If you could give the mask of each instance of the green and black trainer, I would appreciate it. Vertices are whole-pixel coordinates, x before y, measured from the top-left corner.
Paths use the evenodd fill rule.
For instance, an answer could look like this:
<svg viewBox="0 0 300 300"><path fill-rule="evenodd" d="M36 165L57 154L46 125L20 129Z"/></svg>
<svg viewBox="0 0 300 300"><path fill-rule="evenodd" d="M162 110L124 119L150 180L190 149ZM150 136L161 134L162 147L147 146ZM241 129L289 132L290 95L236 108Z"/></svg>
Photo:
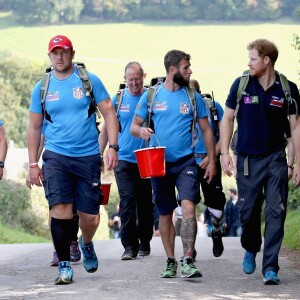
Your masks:
<svg viewBox="0 0 300 300"><path fill-rule="evenodd" d="M177 267L178 265L176 260L171 258L168 258L166 262L165 269L161 272L160 277L163 278L172 278L176 277L177 271Z"/></svg>
<svg viewBox="0 0 300 300"><path fill-rule="evenodd" d="M187 258L182 264L182 268L181 266L182 273L181 277L188 278L202 277L202 275L200 271L198 270L194 264L194 262L193 258Z"/></svg>

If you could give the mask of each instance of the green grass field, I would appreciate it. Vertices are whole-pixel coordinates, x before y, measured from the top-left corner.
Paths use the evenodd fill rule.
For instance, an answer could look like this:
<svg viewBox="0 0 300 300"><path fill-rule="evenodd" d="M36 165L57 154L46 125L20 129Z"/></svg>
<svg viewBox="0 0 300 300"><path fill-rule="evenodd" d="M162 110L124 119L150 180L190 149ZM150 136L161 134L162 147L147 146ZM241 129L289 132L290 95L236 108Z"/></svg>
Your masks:
<svg viewBox="0 0 300 300"><path fill-rule="evenodd" d="M2 28L0 32L0 51L8 50L29 60L43 62L48 61L47 52L48 39L57 34L63 34L69 36L73 42L76 51L75 60L85 62L89 70L99 75L111 95L117 91L119 84L123 79L125 65L130 61L135 60L140 62L148 75L146 82L149 82L152 77L164 75L163 57L168 50L179 49L191 54L192 58L191 62L193 73L192 77L199 80L202 88L202 92L209 92L214 91L215 98L223 105L233 80L240 75L247 66L248 60L246 46L249 42L257 38L268 38L276 43L280 52L276 68L283 73L291 80L299 83L298 71L300 67L299 60L299 53L292 47L293 33L300 33L300 24L278 24L280 23L257 24L220 24L155 23L88 24L40 27L25 27L16 25L3 13L0 17L0 24Z"/></svg>

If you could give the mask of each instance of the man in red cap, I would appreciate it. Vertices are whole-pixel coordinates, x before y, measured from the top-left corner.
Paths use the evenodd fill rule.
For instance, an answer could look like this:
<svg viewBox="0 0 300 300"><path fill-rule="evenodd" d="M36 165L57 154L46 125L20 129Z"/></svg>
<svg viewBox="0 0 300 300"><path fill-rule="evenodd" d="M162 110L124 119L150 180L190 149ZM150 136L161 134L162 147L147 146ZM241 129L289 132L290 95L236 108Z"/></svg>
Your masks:
<svg viewBox="0 0 300 300"><path fill-rule="evenodd" d="M73 206L76 207L80 220L80 226L82 233L79 242L83 256L83 263L86 271L91 273L97 271L98 263L92 240L100 221L99 210L103 195L100 189L100 173L102 163L99 150L98 135L94 111L91 106L92 100L81 79L77 66L72 63L75 54L72 43L66 36L58 35L49 40L48 54L53 68L50 74L48 87L45 92L44 103L42 107L41 102L41 94L42 82L40 81L36 84L32 92L30 108L30 116L28 132L29 172L31 183L40 187L42 178L46 197L49 203L51 218L51 231L54 243L59 259L58 275L54 284L68 284L72 282L73 276L73 271L70 265L70 249L73 218ZM110 146L106 156L106 167L110 170L116 166L118 162L117 150L118 132L118 122L108 93L100 79L92 73L88 73L96 105L102 114L107 125L107 133ZM37 158L43 121L46 123L45 132L45 150L43 154L43 174L39 167Z"/></svg>

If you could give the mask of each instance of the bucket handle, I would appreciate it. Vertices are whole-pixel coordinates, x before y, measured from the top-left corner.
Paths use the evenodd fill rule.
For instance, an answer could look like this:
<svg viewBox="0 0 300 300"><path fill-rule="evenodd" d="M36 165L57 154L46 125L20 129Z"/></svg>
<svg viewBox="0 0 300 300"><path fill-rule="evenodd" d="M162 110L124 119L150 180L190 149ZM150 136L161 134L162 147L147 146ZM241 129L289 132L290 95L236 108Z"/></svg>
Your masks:
<svg viewBox="0 0 300 300"><path fill-rule="evenodd" d="M148 148L149 144L149 140L145 140L143 139L141 143L140 148L142 148L143 141L144 143L145 141L145 144ZM157 146L160 146L159 140L158 139L154 133L151 135L154 136L157 143Z"/></svg>

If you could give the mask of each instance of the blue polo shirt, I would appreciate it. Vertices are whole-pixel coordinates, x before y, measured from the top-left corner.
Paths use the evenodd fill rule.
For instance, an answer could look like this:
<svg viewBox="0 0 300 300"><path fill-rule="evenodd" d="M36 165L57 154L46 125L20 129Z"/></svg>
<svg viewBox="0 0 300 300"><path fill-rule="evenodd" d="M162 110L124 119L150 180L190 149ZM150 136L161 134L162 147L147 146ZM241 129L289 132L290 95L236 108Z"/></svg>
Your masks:
<svg viewBox="0 0 300 300"><path fill-rule="evenodd" d="M131 162L136 164L136 159L135 155L133 151L141 148L142 144L142 139L134 137L130 134L130 129L135 109L141 97L146 90L144 89L143 93L137 96L130 95L126 87L123 92L122 100L119 106L119 110L117 115L119 122L120 128L118 138L118 143L120 148L118 154L119 160L123 160ZM115 94L112 99L113 105L116 111L117 111L116 103L117 97Z"/></svg>
<svg viewBox="0 0 300 300"><path fill-rule="evenodd" d="M199 134L199 142L196 144L194 153L204 154L208 153L207 152L202 135L202 131L201 131L198 123L197 122L197 127ZM223 117L224 111L222 107L219 103L220 102L215 101L215 106L217 111L218 121L220 123ZM211 127L214 133L215 127L215 125L211 119L211 116L209 108L206 106L207 113L209 117L209 122ZM201 163L202 159L203 158L197 157L196 156L196 160L197 164ZM217 143L219 139L219 136L217 139L215 136L215 143Z"/></svg>
<svg viewBox="0 0 300 300"><path fill-rule="evenodd" d="M185 156L193 154L193 149L190 147L192 143L192 136L191 131L193 119L193 110L192 105L189 99L187 90L184 86L175 91L166 90L163 83L157 89L153 103L152 110L152 119L154 124L155 134L155 138L152 134L150 141L150 146L157 146L159 140L159 146L166 146L166 162L176 162ZM145 120L148 118L148 92L145 92L141 98L135 111L135 114ZM206 108L203 100L199 94L195 93L196 97L197 116L198 120L207 116Z"/></svg>
<svg viewBox="0 0 300 300"><path fill-rule="evenodd" d="M295 103L291 103L288 109L288 104L281 86L279 75L276 73L276 79L273 84L265 91L258 81L257 77L249 76L249 82L240 102L240 107L238 113L238 138L236 152L249 155L266 155L278 150L285 148L286 144L285 133L288 111L289 115L296 114L296 110ZM225 105L233 110L236 106L237 92L240 80L240 77L233 82ZM289 81L292 97L296 102L298 107L300 107L300 98L298 88L294 83Z"/></svg>

